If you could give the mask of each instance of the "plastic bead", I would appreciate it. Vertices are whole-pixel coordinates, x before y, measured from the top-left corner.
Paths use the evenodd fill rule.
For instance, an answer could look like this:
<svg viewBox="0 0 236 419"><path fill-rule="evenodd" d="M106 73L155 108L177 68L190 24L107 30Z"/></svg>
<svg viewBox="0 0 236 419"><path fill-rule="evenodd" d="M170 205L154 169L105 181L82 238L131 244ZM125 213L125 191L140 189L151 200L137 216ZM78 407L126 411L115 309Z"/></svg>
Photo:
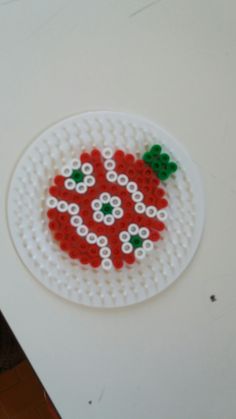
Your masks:
<svg viewBox="0 0 236 419"><path fill-rule="evenodd" d="M146 211L145 211L147 216L151 218L154 218L157 214L157 210L155 206L148 206L147 208L146 206Z"/></svg>
<svg viewBox="0 0 236 419"><path fill-rule="evenodd" d="M87 188L86 184L81 182L82 183L78 183L76 186L76 190L79 194L83 194L87 192Z"/></svg>
<svg viewBox="0 0 236 419"><path fill-rule="evenodd" d="M86 237L86 239L89 244L93 244L97 242L97 235L91 232L92 233L88 233Z"/></svg>
<svg viewBox="0 0 236 419"><path fill-rule="evenodd" d="M138 248L136 248L134 252L135 257L139 260L145 259L144 258L146 255L146 253L144 249L140 247Z"/></svg>
<svg viewBox="0 0 236 419"><path fill-rule="evenodd" d="M132 194L132 198L134 202L139 202L143 200L143 194L140 192L138 191Z"/></svg>
<svg viewBox="0 0 236 419"><path fill-rule="evenodd" d="M119 237L120 241L124 243L129 241L130 239L130 234L126 231L122 231L119 233Z"/></svg>
<svg viewBox="0 0 236 419"><path fill-rule="evenodd" d="M81 163L79 159L72 159L70 163L71 168L75 170L79 169L81 167Z"/></svg>
<svg viewBox="0 0 236 419"><path fill-rule="evenodd" d="M108 258L111 254L111 249L108 247L102 247L99 252L100 257L103 258Z"/></svg>
<svg viewBox="0 0 236 419"><path fill-rule="evenodd" d="M78 214L79 212L79 206L77 204L71 203L73 204L69 204L68 209L69 214L74 215Z"/></svg>
<svg viewBox="0 0 236 419"><path fill-rule="evenodd" d="M111 171L109 170L114 170L115 166L115 161L111 159L108 159L104 162L104 166L106 170Z"/></svg>
<svg viewBox="0 0 236 419"><path fill-rule="evenodd" d="M139 230L139 229L138 225L133 223L134 224L130 224L128 228L128 233L129 231L130 235L134 235L138 234Z"/></svg>
<svg viewBox="0 0 236 419"><path fill-rule="evenodd" d="M102 268L106 271L110 271L112 268L112 262L108 257L107 259L103 259L102 262Z"/></svg>
<svg viewBox="0 0 236 419"><path fill-rule="evenodd" d="M75 189L76 185L75 181L73 179L67 178L69 179L66 179L64 184L66 189L71 190Z"/></svg>
<svg viewBox="0 0 236 419"><path fill-rule="evenodd" d="M139 234L142 239L145 239L149 237L149 229L145 227L141 227L139 230L138 234Z"/></svg>
<svg viewBox="0 0 236 419"><path fill-rule="evenodd" d="M116 182L118 176L117 176L116 172L112 171L110 171L106 173L106 177L109 182Z"/></svg>
<svg viewBox="0 0 236 419"><path fill-rule="evenodd" d="M46 203L49 208L56 208L57 206L58 200L55 198L51 196L49 198L48 196Z"/></svg>
<svg viewBox="0 0 236 419"><path fill-rule="evenodd" d="M153 244L154 243L150 240L144 240L143 243L143 249L148 252L152 251L154 247Z"/></svg>
<svg viewBox="0 0 236 419"><path fill-rule="evenodd" d="M114 196L110 199L110 203L115 209L115 207L119 207L121 204L121 199L119 197L115 196Z"/></svg>
<svg viewBox="0 0 236 419"><path fill-rule="evenodd" d="M124 186L126 186L128 183L128 178L125 174L121 174L119 175L117 180L119 185Z"/></svg>
<svg viewBox="0 0 236 419"><path fill-rule="evenodd" d="M128 192L133 193L137 191L138 190L138 186L137 185L135 182L128 182L126 187L127 187Z"/></svg>
<svg viewBox="0 0 236 419"><path fill-rule="evenodd" d="M113 215L109 214L108 214L104 216L104 224L108 226L113 225L114 223L114 219Z"/></svg>
<svg viewBox="0 0 236 419"><path fill-rule="evenodd" d="M64 166L61 170L62 175L66 177L70 177L72 173L72 169L68 166Z"/></svg>
<svg viewBox="0 0 236 419"><path fill-rule="evenodd" d="M95 211L93 215L93 217L94 221L98 222L102 222L104 219L104 214L100 211Z"/></svg>
<svg viewBox="0 0 236 419"><path fill-rule="evenodd" d="M83 222L81 217L76 215L72 217L71 217L70 221L72 226L77 227L83 223L81 222Z"/></svg>
<svg viewBox="0 0 236 419"><path fill-rule="evenodd" d="M123 217L124 212L122 208L116 207L118 208L114 208L112 212L112 215L115 217L113 218L120 219Z"/></svg>
<svg viewBox="0 0 236 419"><path fill-rule="evenodd" d="M97 244L99 247L103 247L107 245L108 241L108 239L104 236L99 236L97 239Z"/></svg>
<svg viewBox="0 0 236 419"><path fill-rule="evenodd" d="M164 210L160 210L158 211L157 212L157 218L161 221L165 221L168 217L168 215L166 211Z"/></svg>
<svg viewBox="0 0 236 419"><path fill-rule="evenodd" d="M101 209L102 208L102 204L100 200L101 199L96 199L92 201L91 206L94 211L97 211Z"/></svg>
<svg viewBox="0 0 236 419"><path fill-rule="evenodd" d="M135 211L139 214L141 214L145 212L146 208L145 204L141 202L139 202L135 204Z"/></svg>
<svg viewBox="0 0 236 419"><path fill-rule="evenodd" d="M76 231L79 236L84 237L88 234L88 227L85 225L83 224L78 226Z"/></svg>
<svg viewBox="0 0 236 419"><path fill-rule="evenodd" d="M113 152L111 148L107 147L105 147L102 151L102 155L104 158L105 159L111 159L111 158L113 154Z"/></svg>
<svg viewBox="0 0 236 419"><path fill-rule="evenodd" d="M57 205L57 208L59 212L66 212L68 208L68 205L66 201L59 201Z"/></svg>
<svg viewBox="0 0 236 419"><path fill-rule="evenodd" d="M122 249L123 253L128 254L132 252L133 250L133 246L130 244L132 243L126 242L122 244Z"/></svg>
<svg viewBox="0 0 236 419"><path fill-rule="evenodd" d="M131 237L130 242L133 247L133 248L137 248L142 247L143 241L139 235L135 235Z"/></svg>
<svg viewBox="0 0 236 419"><path fill-rule="evenodd" d="M87 174L84 178L84 183L89 187L90 187L94 186L96 182L94 176L88 175Z"/></svg>
<svg viewBox="0 0 236 419"><path fill-rule="evenodd" d="M85 175L90 175L93 171L93 166L89 163L83 163L81 167L82 171Z"/></svg>
<svg viewBox="0 0 236 419"><path fill-rule="evenodd" d="M157 144L152 146L150 151L152 155L152 157L156 157L160 155L162 148L160 145Z"/></svg>
<svg viewBox="0 0 236 419"><path fill-rule="evenodd" d="M105 192L101 194L99 198L100 199L102 203L109 203L111 198L110 194L106 192Z"/></svg>
<svg viewBox="0 0 236 419"><path fill-rule="evenodd" d="M144 152L143 159L144 161L148 163L150 163L152 160L152 154L150 152L146 152L145 154Z"/></svg>

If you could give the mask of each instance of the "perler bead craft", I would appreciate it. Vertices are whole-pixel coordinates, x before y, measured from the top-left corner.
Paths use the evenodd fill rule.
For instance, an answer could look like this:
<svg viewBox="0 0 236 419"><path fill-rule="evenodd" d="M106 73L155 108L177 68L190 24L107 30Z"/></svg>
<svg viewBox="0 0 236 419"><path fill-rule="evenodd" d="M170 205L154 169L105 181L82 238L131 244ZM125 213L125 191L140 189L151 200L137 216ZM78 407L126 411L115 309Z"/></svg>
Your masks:
<svg viewBox="0 0 236 419"><path fill-rule="evenodd" d="M49 189L49 195L47 199L49 227L54 239L59 245L61 250L67 253L71 259L79 260L82 265L89 265L93 268L102 267L105 271L109 271L113 268L119 270L126 264L131 265L140 260L144 259L147 253L154 251L153 243L161 239L168 214L166 210L168 202L165 196L165 187L164 183L177 169L177 164L171 161L169 155L163 151L160 145L156 144L151 147L150 151L145 152L142 159L138 159L135 155L118 149L113 152L111 148L106 147L101 150L93 148L91 152L84 152L61 169L61 173L56 175Z"/></svg>

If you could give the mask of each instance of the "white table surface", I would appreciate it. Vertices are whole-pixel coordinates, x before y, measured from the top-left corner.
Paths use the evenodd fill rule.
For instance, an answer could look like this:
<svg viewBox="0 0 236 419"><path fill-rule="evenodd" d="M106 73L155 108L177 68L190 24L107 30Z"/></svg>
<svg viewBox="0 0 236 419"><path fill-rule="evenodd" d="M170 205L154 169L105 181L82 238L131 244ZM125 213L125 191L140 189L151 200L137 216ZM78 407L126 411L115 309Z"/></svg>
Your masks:
<svg viewBox="0 0 236 419"><path fill-rule="evenodd" d="M236 419L235 387L236 383L236 332L235 328L236 300L235 238L236 234L235 140L236 4L234 0L161 0L148 3L143 0L39 0L0 0L0 77L1 201L1 258L0 307L52 399L64 419ZM163 126L184 144L198 164L204 181L207 207L205 233L198 252L191 265L178 281L165 292L145 303L128 308L113 310L95 310L67 302L49 292L32 277L16 255L8 233L5 208L7 189L12 171L19 156L32 139L47 126L68 115L88 110L101 109L124 111L143 115ZM217 301L212 303L208 297L215 293Z"/></svg>

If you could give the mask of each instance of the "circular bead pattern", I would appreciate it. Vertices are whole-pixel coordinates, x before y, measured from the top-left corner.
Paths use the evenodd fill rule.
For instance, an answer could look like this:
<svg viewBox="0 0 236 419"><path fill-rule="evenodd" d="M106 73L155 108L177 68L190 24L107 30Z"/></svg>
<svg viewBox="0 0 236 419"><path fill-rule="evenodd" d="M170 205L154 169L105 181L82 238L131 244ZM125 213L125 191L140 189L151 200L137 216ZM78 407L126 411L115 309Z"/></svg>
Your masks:
<svg viewBox="0 0 236 419"><path fill-rule="evenodd" d="M204 222L204 196L197 168L185 149L172 137L155 124L140 117L116 112L91 112L71 117L61 121L42 132L29 146L17 164L9 188L7 210L10 234L18 255L34 277L53 292L70 301L95 307L119 307L137 303L158 294L172 284L189 264L195 253L200 239ZM144 194L145 209L139 216L138 222L131 219L129 223L136 223L140 226L141 217L146 216L146 206L156 205L151 195L149 201L147 189L151 186L149 180L138 175L140 157L151 148L154 142L160 143L164 151L168 153L171 160L175 159L178 163L179 171L169 179L160 185L158 195L160 202L159 211L163 208L161 198L165 199L165 190L169 205L165 231L152 230L150 234L154 249L150 254L138 263L134 263L134 252L120 257L120 253L116 247L111 252L119 257L111 262L111 257L101 263L100 257L88 258L85 254L78 260L78 248L68 252L68 243L59 240L64 233L63 229L55 234L55 240L52 239L53 232L68 219L72 222L70 232L76 232L76 228L72 226L73 217L84 225L84 211L92 211L91 207L85 208L73 199L80 207L78 215L72 216L66 212L58 214L58 220L54 219L58 200L51 200L47 210L45 204L46 191L52 185L49 195L54 196L58 188L64 187L63 183L67 177L68 171L64 177L60 175L62 166L71 164L71 169L80 169L82 164L87 162L90 153L94 165L97 155L97 150L92 148L96 145L101 151L108 146L113 150L110 160L115 161L112 187L112 195L118 195L115 189L117 174L126 174L130 180L136 175L139 190ZM99 179L101 188L96 195L92 193L93 187L89 186L86 193L78 195L88 203L86 197L91 193L91 200L97 198L105 190L101 179ZM97 241L99 249L105 244L102 235L103 223L98 223ZM68 190L58 199L68 202ZM70 191L70 196L78 197L76 189ZM147 178L149 170L153 171L152 166L146 163ZM126 229L121 218L120 225L121 231ZM87 235L85 239L81 238L82 252ZM122 207L124 211L124 192L122 198ZM92 176L98 181L97 177L93 174L85 176ZM116 152L116 160L111 158ZM110 229L114 232L115 223ZM108 276L104 271L110 269ZM47 230L49 222L51 231Z"/></svg>
<svg viewBox="0 0 236 419"><path fill-rule="evenodd" d="M163 208L167 207L168 203L164 196L165 192L160 186L160 181L144 160L137 160L132 154L127 155L121 150L113 150L106 146L102 151L94 149L89 153L84 151L79 158L72 159L69 164L62 167L61 174L54 177L54 183L49 189L49 195L46 200L48 208L49 228L61 249L73 259L77 259L83 264L90 264L93 268L101 266L106 272L112 269L121 269L125 263L131 265L136 261L142 260L153 248L153 243L161 238L161 233L165 228L164 222L167 217L167 213Z"/></svg>

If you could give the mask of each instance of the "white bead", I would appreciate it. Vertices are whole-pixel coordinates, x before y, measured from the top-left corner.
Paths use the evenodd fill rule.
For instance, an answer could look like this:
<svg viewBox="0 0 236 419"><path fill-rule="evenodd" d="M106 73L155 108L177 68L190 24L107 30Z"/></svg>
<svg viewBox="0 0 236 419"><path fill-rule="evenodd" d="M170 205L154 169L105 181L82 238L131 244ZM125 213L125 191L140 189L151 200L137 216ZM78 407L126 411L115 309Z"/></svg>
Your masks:
<svg viewBox="0 0 236 419"><path fill-rule="evenodd" d="M80 216L74 215L76 216L71 217L70 221L72 226L77 227L82 224L82 218Z"/></svg>
<svg viewBox="0 0 236 419"><path fill-rule="evenodd" d="M104 224L109 226L114 224L114 219L113 215L109 214L108 214L104 216Z"/></svg>
<svg viewBox="0 0 236 419"><path fill-rule="evenodd" d="M138 233L141 238L144 239L148 238L149 236L149 229L145 227L141 227L139 230L139 233Z"/></svg>
<svg viewBox="0 0 236 419"><path fill-rule="evenodd" d="M130 239L130 234L126 231L122 231L121 233L120 231L119 237L120 241L124 243L129 241Z"/></svg>
<svg viewBox="0 0 236 419"><path fill-rule="evenodd" d="M82 237L85 237L88 233L88 228L87 226L82 224L83 225L78 226L77 230L76 230L78 235Z"/></svg>
<svg viewBox="0 0 236 419"><path fill-rule="evenodd" d="M84 163L81 168L83 173L86 175L90 175L93 171L93 166L89 163Z"/></svg>
<svg viewBox="0 0 236 419"><path fill-rule="evenodd" d="M92 209L95 211L97 211L101 209L102 208L102 204L100 200L98 199L94 199L91 204Z"/></svg>
<svg viewBox="0 0 236 419"><path fill-rule="evenodd" d="M56 208L57 206L58 201L55 197L51 197L51 196L47 198L46 203L49 208Z"/></svg>
<svg viewBox="0 0 236 419"><path fill-rule="evenodd" d="M75 189L76 185L75 181L72 179L69 178L65 180L64 185L66 189L71 190Z"/></svg>
<svg viewBox="0 0 236 419"><path fill-rule="evenodd" d="M112 171L110 171L106 173L106 177L109 182L114 182L116 181L118 176L116 172Z"/></svg>
<svg viewBox="0 0 236 419"><path fill-rule="evenodd" d="M143 202L139 202L135 204L135 211L140 214L144 213L146 209L146 207L144 203Z"/></svg>
<svg viewBox="0 0 236 419"><path fill-rule="evenodd" d="M87 175L84 177L84 181L87 186L90 187L94 186L96 182L94 177L95 176Z"/></svg>
<svg viewBox="0 0 236 419"><path fill-rule="evenodd" d="M113 154L113 152L111 148L107 147L105 147L102 151L102 156L106 159L111 159L111 158Z"/></svg>
<svg viewBox="0 0 236 419"><path fill-rule="evenodd" d="M104 214L100 211L96 211L93 213L93 217L94 221L99 222L103 221L104 219Z"/></svg>
<svg viewBox="0 0 236 419"><path fill-rule="evenodd" d="M111 195L109 193L105 192L104 191L101 195L100 193L99 199L100 199L102 203L109 203L111 198Z"/></svg>
<svg viewBox="0 0 236 419"><path fill-rule="evenodd" d="M122 208L118 207L116 208L114 208L112 212L112 215L115 217L113 218L119 219L123 217L124 212Z"/></svg>
<svg viewBox="0 0 236 419"><path fill-rule="evenodd" d="M143 200L143 194L139 191L132 193L132 198L134 202L139 202Z"/></svg>
<svg viewBox="0 0 236 419"><path fill-rule="evenodd" d="M144 249L142 248L136 248L134 252L135 256L138 260L141 260L145 257L146 253Z"/></svg>
<svg viewBox="0 0 236 419"><path fill-rule="evenodd" d="M111 254L111 249L108 247L102 247L99 252L101 258L108 258Z"/></svg>
<svg viewBox="0 0 236 419"><path fill-rule="evenodd" d="M159 210L158 212L157 210L157 218L161 221L165 221L168 217L167 211L163 210Z"/></svg>
<svg viewBox="0 0 236 419"><path fill-rule="evenodd" d="M83 194L87 192L87 185L83 182L79 182L76 186L76 190L79 194Z"/></svg>
<svg viewBox="0 0 236 419"><path fill-rule="evenodd" d="M59 201L57 205L57 207L58 211L62 212L66 212L68 208L68 205L66 201Z"/></svg>
<svg viewBox="0 0 236 419"><path fill-rule="evenodd" d="M99 247L103 247L107 245L108 241L107 237L103 236L99 236L97 239L97 244Z"/></svg>
<svg viewBox="0 0 236 419"><path fill-rule="evenodd" d="M88 233L86 239L89 244L93 244L97 242L97 236L96 234L91 232L92 233Z"/></svg>
<svg viewBox="0 0 236 419"><path fill-rule="evenodd" d="M146 208L146 212L145 210L147 216L151 218L155 217L157 214L157 210L155 206L147 206Z"/></svg>
<svg viewBox="0 0 236 419"><path fill-rule="evenodd" d="M70 177L72 173L72 169L68 166L64 166L61 170L61 174L66 177Z"/></svg>
<svg viewBox="0 0 236 419"><path fill-rule="evenodd" d="M112 262L111 260L107 258L108 259L103 259L101 264L103 269L107 271L110 271L112 268Z"/></svg>
<svg viewBox="0 0 236 419"><path fill-rule="evenodd" d="M143 249L147 251L148 252L153 250L154 246L152 241L150 240L144 240L143 243Z"/></svg>
<svg viewBox="0 0 236 419"><path fill-rule="evenodd" d="M68 210L69 214L74 215L78 214L79 212L79 206L77 204L71 203L70 205L69 203Z"/></svg>
<svg viewBox="0 0 236 419"><path fill-rule="evenodd" d="M119 175L117 180L119 185L123 186L127 185L128 181L128 177L124 174L121 174Z"/></svg>
<svg viewBox="0 0 236 419"><path fill-rule="evenodd" d="M81 165L81 164L80 160L75 158L76 159L72 159L70 163L71 168L75 170L79 169Z"/></svg>
<svg viewBox="0 0 236 419"><path fill-rule="evenodd" d="M105 169L109 171L114 169L115 167L115 161L111 159L107 159L104 163L104 165Z"/></svg>
<svg viewBox="0 0 236 419"><path fill-rule="evenodd" d="M132 235L134 235L138 234L139 230L139 229L138 225L133 223L134 224L130 224L128 228L128 232Z"/></svg>
<svg viewBox="0 0 236 419"><path fill-rule="evenodd" d="M114 207L119 207L121 204L121 199L117 196L113 196L110 201L110 204Z"/></svg>
<svg viewBox="0 0 236 419"><path fill-rule="evenodd" d="M132 243L126 242L122 244L122 249L123 253L128 254L132 252L133 250L133 246L130 244Z"/></svg>
<svg viewBox="0 0 236 419"><path fill-rule="evenodd" d="M137 191L138 187L136 183L132 181L130 183L129 181L126 187L128 191L128 192L133 193Z"/></svg>

